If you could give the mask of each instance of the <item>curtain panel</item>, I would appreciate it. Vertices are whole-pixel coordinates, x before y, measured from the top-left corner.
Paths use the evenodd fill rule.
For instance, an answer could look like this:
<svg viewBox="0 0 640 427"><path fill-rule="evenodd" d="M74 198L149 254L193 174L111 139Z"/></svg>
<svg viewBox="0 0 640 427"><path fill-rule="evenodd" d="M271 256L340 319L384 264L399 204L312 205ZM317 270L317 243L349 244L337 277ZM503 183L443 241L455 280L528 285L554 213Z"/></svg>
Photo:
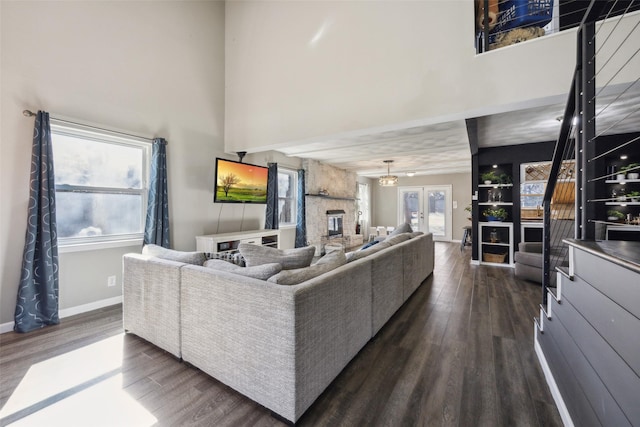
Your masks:
<svg viewBox="0 0 640 427"><path fill-rule="evenodd" d="M295 244L296 248L307 246L306 221L306 213L305 190L305 172L303 168L297 171L298 180L297 191L298 189L297 200L297 208Z"/></svg>
<svg viewBox="0 0 640 427"><path fill-rule="evenodd" d="M48 113L39 110L35 119L32 147L30 182L30 191L25 242L21 274L14 317L14 331L19 332L27 332L47 326L59 323L58 300L59 295L58 254L56 223L55 185L52 148L49 117Z"/></svg>
<svg viewBox="0 0 640 427"><path fill-rule="evenodd" d="M265 229L279 229L278 188L278 172L277 163L269 163L268 166L267 203L266 208Z"/></svg>
<svg viewBox="0 0 640 427"><path fill-rule="evenodd" d="M149 192L144 237L144 244L155 244L170 249L169 209L168 202L166 148L167 143L165 139L161 138L157 138L153 140Z"/></svg>

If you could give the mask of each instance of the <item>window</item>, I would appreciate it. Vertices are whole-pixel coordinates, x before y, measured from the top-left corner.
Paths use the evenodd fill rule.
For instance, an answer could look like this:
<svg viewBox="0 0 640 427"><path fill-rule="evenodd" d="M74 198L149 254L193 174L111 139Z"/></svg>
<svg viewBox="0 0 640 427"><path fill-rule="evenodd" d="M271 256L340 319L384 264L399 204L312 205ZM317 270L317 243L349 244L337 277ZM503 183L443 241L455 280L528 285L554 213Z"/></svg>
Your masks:
<svg viewBox="0 0 640 427"><path fill-rule="evenodd" d="M357 183L357 216L356 220L358 225L360 225L361 234L365 234L361 230L367 230L369 222L370 215L369 208L369 191L368 184L364 183Z"/></svg>
<svg viewBox="0 0 640 427"><path fill-rule="evenodd" d="M521 183L520 187L521 215L521 219L542 219L542 210L543 200L547 182L551 171L552 162L539 162L533 163L521 164ZM558 174L558 178L559 186L567 185L573 186L574 178L575 162L571 160L569 161L564 161ZM552 202L563 204L572 204L574 196L572 194L569 200L556 200L556 194Z"/></svg>
<svg viewBox="0 0 640 427"><path fill-rule="evenodd" d="M537 219L542 217L542 210L543 198L551 164L550 162L542 162L540 163L533 163L521 164L521 183L520 187L521 215L521 219Z"/></svg>
<svg viewBox="0 0 640 427"><path fill-rule="evenodd" d="M278 178L279 226L296 226L297 186L297 172L292 170L282 168L278 168Z"/></svg>
<svg viewBox="0 0 640 427"><path fill-rule="evenodd" d="M65 122L51 120L51 128L56 188L56 203L57 229L59 242L62 247L78 244L142 239L146 214L148 170L151 145L149 141L116 133L79 125L70 125Z"/></svg>

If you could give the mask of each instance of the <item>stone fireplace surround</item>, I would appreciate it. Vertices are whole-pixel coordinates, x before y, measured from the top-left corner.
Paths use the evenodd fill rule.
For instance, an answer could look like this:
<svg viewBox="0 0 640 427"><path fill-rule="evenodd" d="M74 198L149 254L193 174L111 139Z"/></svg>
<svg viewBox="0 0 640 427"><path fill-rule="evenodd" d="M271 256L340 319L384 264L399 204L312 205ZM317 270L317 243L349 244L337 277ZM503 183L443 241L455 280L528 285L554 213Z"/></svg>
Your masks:
<svg viewBox="0 0 640 427"><path fill-rule="evenodd" d="M355 233L356 227L356 211L357 177L355 173L348 171L310 159L305 159L302 166L305 171L305 190L307 241L311 245L315 246L317 255L321 255L323 242L327 242L328 227L327 216L327 211L336 210L344 210L343 223L343 237L339 243L349 246L357 245L362 243L362 236ZM323 190L327 192L326 196L320 194Z"/></svg>

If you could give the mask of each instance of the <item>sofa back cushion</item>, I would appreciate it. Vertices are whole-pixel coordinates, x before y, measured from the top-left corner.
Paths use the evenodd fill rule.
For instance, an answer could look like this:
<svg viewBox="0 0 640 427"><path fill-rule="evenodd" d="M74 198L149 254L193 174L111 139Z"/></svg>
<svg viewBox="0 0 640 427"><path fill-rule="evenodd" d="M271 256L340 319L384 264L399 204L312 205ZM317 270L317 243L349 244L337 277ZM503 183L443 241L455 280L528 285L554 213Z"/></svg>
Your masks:
<svg viewBox="0 0 640 427"><path fill-rule="evenodd" d="M152 244L148 244L143 247L142 252L144 254L153 256L159 258L179 262L197 265L203 265L206 260L206 255L202 252L187 252L168 249L158 245Z"/></svg>
<svg viewBox="0 0 640 427"><path fill-rule="evenodd" d="M265 280L278 273L282 270L282 266L277 263L270 263L249 267L243 267L227 261L215 259L205 261L204 265L205 267L228 272L258 279Z"/></svg>
<svg viewBox="0 0 640 427"><path fill-rule="evenodd" d="M388 243L391 245L395 245L411 239L412 237L412 233L406 232L407 233L402 233L387 237L387 238L383 241Z"/></svg>
<svg viewBox="0 0 640 427"><path fill-rule="evenodd" d="M274 283L282 285L295 285L311 279L327 272L335 269L343 265L347 262L344 252L337 250L328 253L321 258L314 264L304 268L288 270L284 270L268 279L268 281Z"/></svg>
<svg viewBox="0 0 640 427"><path fill-rule="evenodd" d="M271 263L277 263L281 265L283 270L287 270L307 267L310 265L315 253L315 246L309 246L301 248L289 249L284 250L253 244L241 243L238 247L239 252L243 257L247 267Z"/></svg>

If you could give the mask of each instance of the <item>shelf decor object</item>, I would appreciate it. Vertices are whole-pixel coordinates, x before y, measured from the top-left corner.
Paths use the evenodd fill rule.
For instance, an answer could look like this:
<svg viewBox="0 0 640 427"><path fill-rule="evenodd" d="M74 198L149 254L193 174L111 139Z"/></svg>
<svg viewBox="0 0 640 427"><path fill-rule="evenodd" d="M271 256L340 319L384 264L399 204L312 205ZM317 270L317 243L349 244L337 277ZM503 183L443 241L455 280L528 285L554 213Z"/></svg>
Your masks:
<svg viewBox="0 0 640 427"><path fill-rule="evenodd" d="M507 211L503 208L491 209L493 208L488 208L483 211L483 214L487 220L487 221L496 222L500 222L506 220L507 216L508 216Z"/></svg>
<svg viewBox="0 0 640 427"><path fill-rule="evenodd" d="M501 254L496 254L485 252L483 254L483 259L485 262L494 263L504 263L507 253L508 252L505 252Z"/></svg>

